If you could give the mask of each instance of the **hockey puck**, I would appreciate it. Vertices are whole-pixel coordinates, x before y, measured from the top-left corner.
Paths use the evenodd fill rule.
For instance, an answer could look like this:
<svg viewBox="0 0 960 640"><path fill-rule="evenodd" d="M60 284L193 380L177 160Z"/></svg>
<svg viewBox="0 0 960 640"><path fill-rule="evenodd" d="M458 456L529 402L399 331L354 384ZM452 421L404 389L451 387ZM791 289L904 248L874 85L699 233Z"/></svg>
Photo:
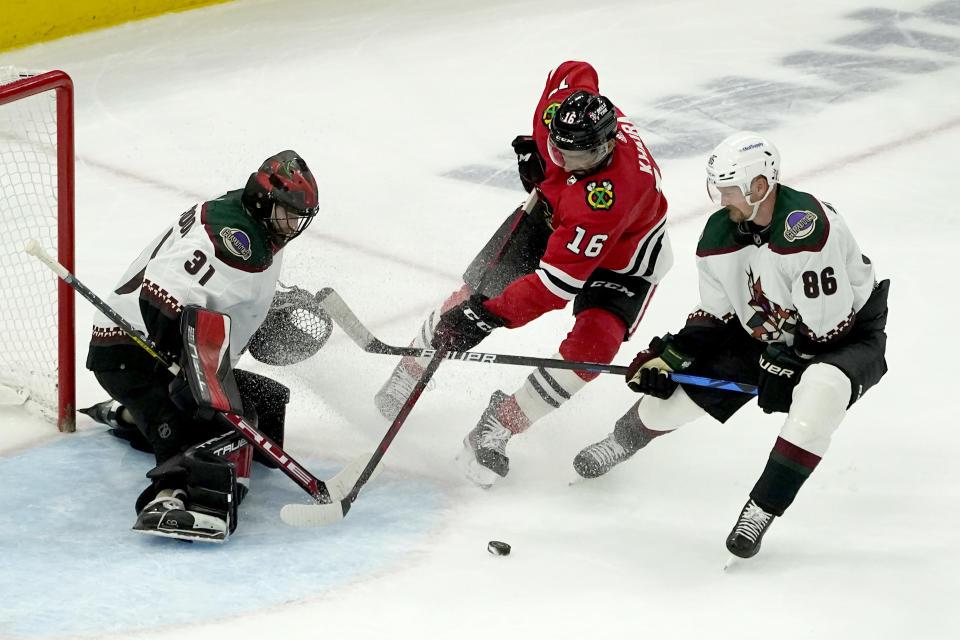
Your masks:
<svg viewBox="0 0 960 640"><path fill-rule="evenodd" d="M491 554L499 556L505 556L510 554L511 550L511 546L505 542L493 540L495 541L489 541L487 549Z"/></svg>

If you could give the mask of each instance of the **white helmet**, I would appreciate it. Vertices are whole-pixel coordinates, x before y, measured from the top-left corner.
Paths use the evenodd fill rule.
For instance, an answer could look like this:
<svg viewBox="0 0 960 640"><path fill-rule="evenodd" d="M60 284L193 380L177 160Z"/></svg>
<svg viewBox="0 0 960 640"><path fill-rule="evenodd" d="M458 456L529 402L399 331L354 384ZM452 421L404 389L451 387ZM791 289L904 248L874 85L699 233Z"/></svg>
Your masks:
<svg viewBox="0 0 960 640"><path fill-rule="evenodd" d="M757 133L742 131L730 135L715 147L706 164L708 194L712 201L719 204L721 198L717 188L735 186L739 187L749 205L753 205L753 213L749 219L753 219L759 206L773 190L773 186L778 183L780 167L780 154L776 147L765 138ZM762 198L756 201L751 201L750 185L754 178L761 175L765 177L770 187Z"/></svg>

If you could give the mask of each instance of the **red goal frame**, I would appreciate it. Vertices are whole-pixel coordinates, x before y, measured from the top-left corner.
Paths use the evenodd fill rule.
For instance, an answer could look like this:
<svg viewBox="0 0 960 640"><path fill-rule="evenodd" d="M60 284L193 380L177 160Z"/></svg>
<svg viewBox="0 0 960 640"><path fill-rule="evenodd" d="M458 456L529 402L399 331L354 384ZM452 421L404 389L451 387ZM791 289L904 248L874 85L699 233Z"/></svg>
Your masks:
<svg viewBox="0 0 960 640"><path fill-rule="evenodd" d="M64 71L55 70L22 79L0 87L0 105L49 91L56 91L58 190L58 236L57 259L69 271L75 274L74 255L74 218L75 206L73 81ZM73 290L64 282L58 281L58 405L57 427L62 432L75 432L75 311Z"/></svg>

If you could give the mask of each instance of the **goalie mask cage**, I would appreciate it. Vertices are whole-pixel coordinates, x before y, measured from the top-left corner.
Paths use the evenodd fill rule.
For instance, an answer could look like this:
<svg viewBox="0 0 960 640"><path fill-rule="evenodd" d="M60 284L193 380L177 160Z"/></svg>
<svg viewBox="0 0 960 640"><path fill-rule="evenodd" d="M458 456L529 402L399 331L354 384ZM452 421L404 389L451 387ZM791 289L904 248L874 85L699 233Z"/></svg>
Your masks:
<svg viewBox="0 0 960 640"><path fill-rule="evenodd" d="M0 399L6 403L28 404L56 423L60 431L70 432L75 430L75 364L73 291L37 260L23 252L28 239L35 238L69 270L74 271L74 148L72 79L62 71L32 74L12 67L0 66L0 215L5 247L0 256Z"/></svg>

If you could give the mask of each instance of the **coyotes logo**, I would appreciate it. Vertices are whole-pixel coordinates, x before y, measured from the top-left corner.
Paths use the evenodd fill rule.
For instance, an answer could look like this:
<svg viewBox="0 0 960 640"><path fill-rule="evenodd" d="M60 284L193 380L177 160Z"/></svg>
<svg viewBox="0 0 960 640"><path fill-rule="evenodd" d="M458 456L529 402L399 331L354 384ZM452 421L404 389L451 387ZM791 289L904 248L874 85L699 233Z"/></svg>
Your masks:
<svg viewBox="0 0 960 640"><path fill-rule="evenodd" d="M747 320L746 325L752 329L752 337L764 341L775 341L781 338L784 333L793 333L796 327L795 311L783 309L775 303L768 299L763 291L760 279L753 276L752 269L748 269L747 273L750 296L749 306L754 310L754 314Z"/></svg>

